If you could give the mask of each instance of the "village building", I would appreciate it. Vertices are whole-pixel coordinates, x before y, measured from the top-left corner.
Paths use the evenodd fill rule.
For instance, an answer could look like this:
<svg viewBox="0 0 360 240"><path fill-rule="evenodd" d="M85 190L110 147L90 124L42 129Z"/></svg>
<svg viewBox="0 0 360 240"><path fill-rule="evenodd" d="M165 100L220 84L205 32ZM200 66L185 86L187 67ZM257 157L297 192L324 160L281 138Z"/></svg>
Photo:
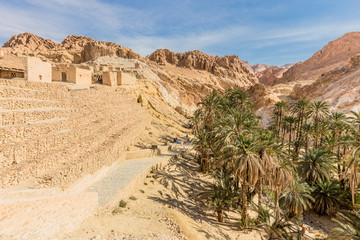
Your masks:
<svg viewBox="0 0 360 240"><path fill-rule="evenodd" d="M52 82L52 78L51 63L44 62L40 59L36 57L21 56L9 55L5 55L0 58L0 78L11 79L22 79L35 82Z"/></svg>
<svg viewBox="0 0 360 240"><path fill-rule="evenodd" d="M82 68L72 64L56 64L52 66L53 81L64 82L73 83L77 85L88 86L92 84L92 71L88 69Z"/></svg>
<svg viewBox="0 0 360 240"><path fill-rule="evenodd" d="M103 72L102 79L102 83L109 86L115 86L122 85L122 72L120 71L106 71L108 72Z"/></svg>

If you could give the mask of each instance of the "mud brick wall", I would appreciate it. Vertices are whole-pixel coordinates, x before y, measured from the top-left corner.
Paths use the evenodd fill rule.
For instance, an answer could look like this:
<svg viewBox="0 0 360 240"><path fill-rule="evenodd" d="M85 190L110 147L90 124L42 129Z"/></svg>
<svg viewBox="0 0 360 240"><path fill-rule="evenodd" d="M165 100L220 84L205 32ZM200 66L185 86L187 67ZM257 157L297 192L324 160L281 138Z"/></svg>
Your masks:
<svg viewBox="0 0 360 240"><path fill-rule="evenodd" d="M110 165L122 155L127 148L151 121L151 115L125 90L120 87L114 88L103 86L97 86L89 90L71 91L62 83L38 83L19 80L0 80L0 188L6 188L24 182L34 182L39 183L41 187L59 187L63 189L68 187L86 174L92 174L105 165Z"/></svg>

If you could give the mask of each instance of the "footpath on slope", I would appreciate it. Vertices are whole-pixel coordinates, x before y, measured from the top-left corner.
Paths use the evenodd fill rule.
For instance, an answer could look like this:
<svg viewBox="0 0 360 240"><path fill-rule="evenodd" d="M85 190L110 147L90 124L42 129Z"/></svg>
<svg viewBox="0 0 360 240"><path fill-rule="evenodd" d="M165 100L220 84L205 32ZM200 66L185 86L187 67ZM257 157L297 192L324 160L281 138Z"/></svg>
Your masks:
<svg viewBox="0 0 360 240"><path fill-rule="evenodd" d="M167 163L171 158L184 151L192 147L190 144L184 144L186 145L180 146L176 149L170 150L167 152L156 156L126 160L117 167L111 171L105 176L90 186L85 190L88 192L98 192L98 204L99 208L111 207L115 205L120 198L130 196L134 188L141 184L143 179L149 171L153 168L158 168Z"/></svg>

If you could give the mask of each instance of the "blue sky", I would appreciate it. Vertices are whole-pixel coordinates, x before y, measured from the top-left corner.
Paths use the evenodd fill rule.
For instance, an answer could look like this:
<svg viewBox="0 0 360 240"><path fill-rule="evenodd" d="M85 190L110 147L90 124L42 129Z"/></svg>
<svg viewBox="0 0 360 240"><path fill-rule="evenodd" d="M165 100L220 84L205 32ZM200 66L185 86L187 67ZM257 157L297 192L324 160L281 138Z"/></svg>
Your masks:
<svg viewBox="0 0 360 240"><path fill-rule="evenodd" d="M238 55L241 59L246 60L253 64L260 63L279 65L301 61L310 57L328 42L337 38L350 31L360 31L360 0L354 0L211 0L80 0L0 0L0 44L5 43L12 35L24 32L29 32L60 42L68 35L85 35L98 40L111 41L130 48L144 56L159 48L167 48L175 52L183 52L191 50L199 50L212 55Z"/></svg>

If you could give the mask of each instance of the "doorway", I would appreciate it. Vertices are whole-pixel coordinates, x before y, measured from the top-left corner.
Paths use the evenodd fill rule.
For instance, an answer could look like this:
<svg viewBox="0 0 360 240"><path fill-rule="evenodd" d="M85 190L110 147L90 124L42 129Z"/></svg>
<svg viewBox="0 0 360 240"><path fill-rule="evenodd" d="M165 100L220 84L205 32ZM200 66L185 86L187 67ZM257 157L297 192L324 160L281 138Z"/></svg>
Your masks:
<svg viewBox="0 0 360 240"><path fill-rule="evenodd" d="M66 82L67 80L67 73L66 72L62 72L61 75L61 80L62 82Z"/></svg>

